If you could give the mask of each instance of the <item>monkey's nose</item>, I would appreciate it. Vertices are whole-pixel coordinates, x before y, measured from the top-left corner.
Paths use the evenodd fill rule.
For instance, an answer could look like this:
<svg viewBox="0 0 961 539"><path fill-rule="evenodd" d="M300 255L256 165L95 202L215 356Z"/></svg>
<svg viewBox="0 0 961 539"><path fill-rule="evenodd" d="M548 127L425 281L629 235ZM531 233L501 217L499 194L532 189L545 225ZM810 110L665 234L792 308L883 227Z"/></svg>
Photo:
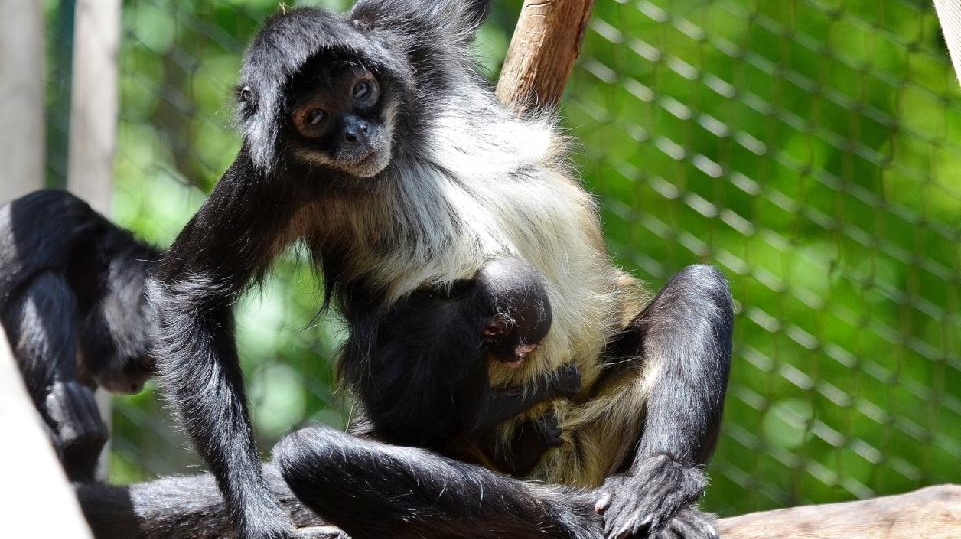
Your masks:
<svg viewBox="0 0 961 539"><path fill-rule="evenodd" d="M343 140L348 143L355 145L366 145L369 141L368 134L369 130L369 126L367 122L358 120L358 121L349 122L344 128L343 133Z"/></svg>

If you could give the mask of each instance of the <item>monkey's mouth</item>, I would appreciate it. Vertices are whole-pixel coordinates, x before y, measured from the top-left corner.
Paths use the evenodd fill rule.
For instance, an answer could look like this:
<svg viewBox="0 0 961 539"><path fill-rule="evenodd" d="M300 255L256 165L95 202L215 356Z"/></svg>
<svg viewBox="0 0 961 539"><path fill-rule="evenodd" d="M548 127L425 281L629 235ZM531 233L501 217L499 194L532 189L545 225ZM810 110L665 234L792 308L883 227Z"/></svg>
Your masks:
<svg viewBox="0 0 961 539"><path fill-rule="evenodd" d="M522 344L513 349L513 357L502 358L498 358L498 360L501 364L510 369L516 369L523 365L530 353L531 353L536 349L537 345L533 344Z"/></svg>
<svg viewBox="0 0 961 539"><path fill-rule="evenodd" d="M370 148L362 151L352 152L349 156L345 156L341 161L341 168L350 173L358 177L365 178L374 176L385 168L388 163L388 158L385 157L384 152L379 151L375 148Z"/></svg>

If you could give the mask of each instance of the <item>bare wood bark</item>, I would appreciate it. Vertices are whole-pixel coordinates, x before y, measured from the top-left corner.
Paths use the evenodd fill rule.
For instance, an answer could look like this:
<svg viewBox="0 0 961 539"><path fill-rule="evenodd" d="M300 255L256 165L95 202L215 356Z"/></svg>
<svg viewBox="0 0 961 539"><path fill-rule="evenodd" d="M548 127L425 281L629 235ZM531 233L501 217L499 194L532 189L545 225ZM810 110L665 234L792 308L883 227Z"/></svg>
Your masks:
<svg viewBox="0 0 961 539"><path fill-rule="evenodd" d="M554 106L560 100L575 60L579 53L585 29L595 0L525 0L505 61L497 88L497 96L503 103L512 105L519 110Z"/></svg>
<svg viewBox="0 0 961 539"><path fill-rule="evenodd" d="M0 0L0 97L0 119L4 127L0 131L0 204L43 186L44 173L44 146L42 56L42 3L17 0Z"/></svg>
<svg viewBox="0 0 961 539"><path fill-rule="evenodd" d="M905 494L851 502L797 507L749 514L720 520L718 529L723 539L917 539L922 538L961 539L961 485L943 485L925 488Z"/></svg>

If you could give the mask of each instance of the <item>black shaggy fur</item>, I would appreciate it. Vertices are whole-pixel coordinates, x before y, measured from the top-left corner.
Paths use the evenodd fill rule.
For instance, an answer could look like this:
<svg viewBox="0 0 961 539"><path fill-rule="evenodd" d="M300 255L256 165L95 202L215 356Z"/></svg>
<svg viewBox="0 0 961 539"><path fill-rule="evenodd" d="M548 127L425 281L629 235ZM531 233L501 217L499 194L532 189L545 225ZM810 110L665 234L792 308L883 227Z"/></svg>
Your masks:
<svg viewBox="0 0 961 539"><path fill-rule="evenodd" d="M149 335L154 332L154 319L143 294L147 271L159 260L159 252L116 226L74 196L64 191L37 191L0 207L0 316L29 393L45 424L70 478L77 480L91 480L107 433L91 392L99 386L114 392L129 393L139 391L154 366L147 352Z"/></svg>

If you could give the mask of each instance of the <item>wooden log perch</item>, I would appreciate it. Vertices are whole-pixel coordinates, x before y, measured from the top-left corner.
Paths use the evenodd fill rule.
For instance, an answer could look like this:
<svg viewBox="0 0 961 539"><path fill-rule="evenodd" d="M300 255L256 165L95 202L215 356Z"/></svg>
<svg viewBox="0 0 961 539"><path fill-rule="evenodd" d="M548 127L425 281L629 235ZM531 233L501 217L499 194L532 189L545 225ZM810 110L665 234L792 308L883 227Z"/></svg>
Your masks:
<svg viewBox="0 0 961 539"><path fill-rule="evenodd" d="M555 106L562 96L567 81L579 52L586 26L595 0L525 0L508 51L497 88L498 99L520 110Z"/></svg>
<svg viewBox="0 0 961 539"><path fill-rule="evenodd" d="M910 493L861 501L797 507L749 514L720 520L717 527L722 539L961 539L961 485L943 485L924 488Z"/></svg>

